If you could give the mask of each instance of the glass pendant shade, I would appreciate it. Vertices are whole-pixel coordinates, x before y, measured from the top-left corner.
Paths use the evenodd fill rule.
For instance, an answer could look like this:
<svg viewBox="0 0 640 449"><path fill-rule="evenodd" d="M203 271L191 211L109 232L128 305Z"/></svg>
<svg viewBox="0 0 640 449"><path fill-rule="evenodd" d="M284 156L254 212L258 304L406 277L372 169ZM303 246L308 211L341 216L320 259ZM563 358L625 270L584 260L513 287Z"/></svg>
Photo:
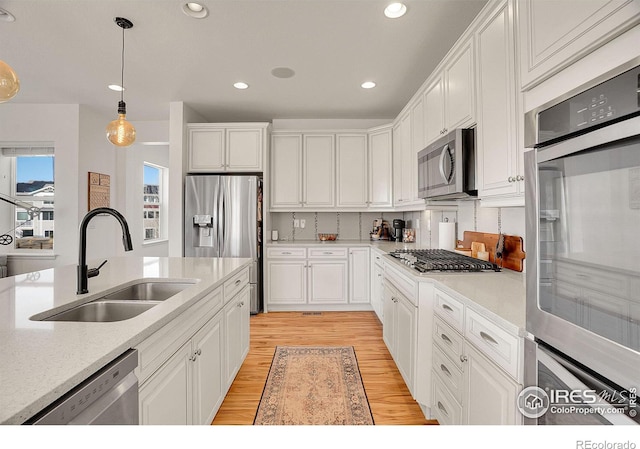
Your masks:
<svg viewBox="0 0 640 449"><path fill-rule="evenodd" d="M107 125L106 132L107 139L114 145L120 147L127 147L134 143L136 135L136 131L133 125L126 120L126 111L124 102L119 102L118 114L118 118L112 121Z"/></svg>
<svg viewBox="0 0 640 449"><path fill-rule="evenodd" d="M18 92L20 88L20 83L16 73L10 66L3 61L0 60L0 103L3 103L12 99Z"/></svg>

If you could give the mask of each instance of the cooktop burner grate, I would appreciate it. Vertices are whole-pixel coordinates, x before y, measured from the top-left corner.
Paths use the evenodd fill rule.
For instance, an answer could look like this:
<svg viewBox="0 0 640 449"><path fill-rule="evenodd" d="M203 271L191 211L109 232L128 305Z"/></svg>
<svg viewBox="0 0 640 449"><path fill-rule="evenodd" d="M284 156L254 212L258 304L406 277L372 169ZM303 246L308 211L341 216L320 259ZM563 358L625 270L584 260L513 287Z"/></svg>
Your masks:
<svg viewBox="0 0 640 449"><path fill-rule="evenodd" d="M474 258L450 251L439 249L420 249L416 250L396 250L388 254L398 259L407 265L422 273L431 272L470 272L493 271L500 271L500 267L493 263Z"/></svg>

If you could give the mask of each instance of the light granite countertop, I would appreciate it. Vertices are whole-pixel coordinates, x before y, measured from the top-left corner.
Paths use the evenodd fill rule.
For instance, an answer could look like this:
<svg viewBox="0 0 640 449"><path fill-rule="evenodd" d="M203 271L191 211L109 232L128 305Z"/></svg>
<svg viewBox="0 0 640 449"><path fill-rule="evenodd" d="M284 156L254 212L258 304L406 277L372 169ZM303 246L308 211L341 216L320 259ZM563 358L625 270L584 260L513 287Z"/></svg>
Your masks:
<svg viewBox="0 0 640 449"><path fill-rule="evenodd" d="M526 335L526 297L525 274L505 269L499 272L459 273L435 273L421 274L390 256L386 256L385 260L403 272L419 282L434 282L437 287L459 299L478 312L500 323L511 332L522 336ZM350 247L361 246L369 246L387 253L399 249L418 249L414 243L362 240L338 240L330 242L310 241L286 241L268 242L267 246L346 246Z"/></svg>
<svg viewBox="0 0 640 449"><path fill-rule="evenodd" d="M89 279L89 293L76 296L76 265L67 266L0 279L0 424L21 424L118 356L139 343L183 312L204 296L222 284L224 280L250 265L252 259L240 258L194 258L120 257L110 259L100 270L100 275ZM140 279L191 280L193 285L134 318L117 322L72 322L34 321L29 318L52 309L64 310L72 305L86 302ZM88 266L96 266L100 261L95 261Z"/></svg>

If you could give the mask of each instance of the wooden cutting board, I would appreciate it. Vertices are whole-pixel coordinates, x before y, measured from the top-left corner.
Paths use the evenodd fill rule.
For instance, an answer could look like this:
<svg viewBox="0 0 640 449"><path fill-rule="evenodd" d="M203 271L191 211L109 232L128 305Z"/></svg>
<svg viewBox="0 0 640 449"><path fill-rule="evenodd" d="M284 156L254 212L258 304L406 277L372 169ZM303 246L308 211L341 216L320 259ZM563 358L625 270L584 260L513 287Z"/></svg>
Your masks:
<svg viewBox="0 0 640 449"><path fill-rule="evenodd" d="M470 231L464 231L462 240L457 240L457 247L470 248L473 254L473 244L475 243L477 249L480 243L485 244L485 251L489 252L489 261L499 265L503 262L501 267L515 271L522 272L524 268L524 260L526 256L524 250L522 237L508 235L504 235L504 249L502 261L496 258L495 253L500 234L485 233Z"/></svg>

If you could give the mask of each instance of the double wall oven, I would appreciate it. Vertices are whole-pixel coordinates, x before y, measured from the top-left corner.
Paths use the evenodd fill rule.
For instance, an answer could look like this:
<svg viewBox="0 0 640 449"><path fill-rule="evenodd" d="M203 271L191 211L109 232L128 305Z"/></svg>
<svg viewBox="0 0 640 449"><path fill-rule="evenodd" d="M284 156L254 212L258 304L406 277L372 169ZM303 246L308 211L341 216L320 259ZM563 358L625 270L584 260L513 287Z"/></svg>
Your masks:
<svg viewBox="0 0 640 449"><path fill-rule="evenodd" d="M527 114L525 120L527 146L536 148L525 153L527 262L527 330L530 337L525 342L525 392L519 404L530 424L639 424L637 397L640 380L640 60L636 60Z"/></svg>

